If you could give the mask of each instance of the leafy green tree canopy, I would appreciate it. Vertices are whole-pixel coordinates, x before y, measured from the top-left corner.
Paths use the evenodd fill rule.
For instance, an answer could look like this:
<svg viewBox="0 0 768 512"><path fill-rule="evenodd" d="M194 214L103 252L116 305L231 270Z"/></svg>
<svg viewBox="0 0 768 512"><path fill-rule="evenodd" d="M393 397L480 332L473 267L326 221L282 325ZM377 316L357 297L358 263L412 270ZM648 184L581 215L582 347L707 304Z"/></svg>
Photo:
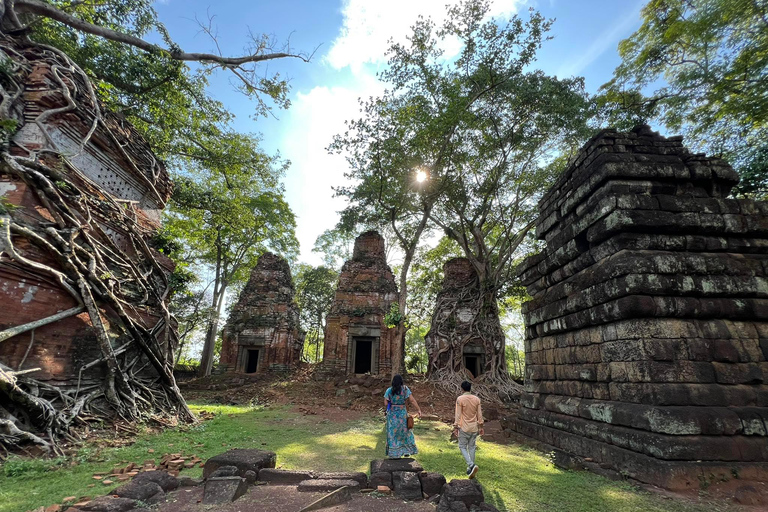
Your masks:
<svg viewBox="0 0 768 512"><path fill-rule="evenodd" d="M659 119L669 130L684 133L689 143L697 149L728 158L743 175L742 193L765 191L768 184L768 170L765 157L768 128L768 4L765 0L652 0L642 10L643 25L618 47L623 61L615 71L614 78L603 86L601 101L609 111L609 122L621 125L621 121L632 122Z"/></svg>
<svg viewBox="0 0 768 512"><path fill-rule="evenodd" d="M306 264L302 264L297 267L295 282L296 286L296 298L300 311L300 320L303 328L307 333L306 341L307 345L314 345L315 362L319 361L319 346L324 334L326 316L330 309L334 298L336 285L338 278L338 272L325 266L314 267Z"/></svg>

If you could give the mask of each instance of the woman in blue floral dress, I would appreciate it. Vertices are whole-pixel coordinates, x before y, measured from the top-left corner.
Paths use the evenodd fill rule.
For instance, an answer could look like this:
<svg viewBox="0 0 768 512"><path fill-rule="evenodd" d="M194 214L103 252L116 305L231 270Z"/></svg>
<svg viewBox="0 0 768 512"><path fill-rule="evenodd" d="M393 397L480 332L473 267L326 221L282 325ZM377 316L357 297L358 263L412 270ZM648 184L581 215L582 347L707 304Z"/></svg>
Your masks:
<svg viewBox="0 0 768 512"><path fill-rule="evenodd" d="M421 411L419 406L408 387L404 386L403 379L400 375L394 375L392 382L392 386L386 390L384 397L386 411L386 430L387 434L386 455L390 458L397 458L405 456L414 455L418 453L415 443L413 432L407 428L407 404L416 410L416 414L421 418Z"/></svg>

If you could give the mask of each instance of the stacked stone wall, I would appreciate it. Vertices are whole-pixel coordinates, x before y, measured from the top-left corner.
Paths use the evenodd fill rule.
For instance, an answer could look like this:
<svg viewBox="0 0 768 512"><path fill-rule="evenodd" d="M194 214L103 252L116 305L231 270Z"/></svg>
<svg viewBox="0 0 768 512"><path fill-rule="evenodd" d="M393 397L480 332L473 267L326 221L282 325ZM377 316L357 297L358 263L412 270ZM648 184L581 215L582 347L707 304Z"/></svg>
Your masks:
<svg viewBox="0 0 768 512"><path fill-rule="evenodd" d="M525 391L515 428L520 432L577 455L591 458L642 481L670 488L688 488L719 478L768 479L768 248L768 203L725 198L739 178L726 162L687 152L680 137L663 138L644 125L627 134L606 129L588 142L557 183L540 201L537 237L546 241L546 251L525 260L518 272L532 299L524 305L526 366Z"/></svg>

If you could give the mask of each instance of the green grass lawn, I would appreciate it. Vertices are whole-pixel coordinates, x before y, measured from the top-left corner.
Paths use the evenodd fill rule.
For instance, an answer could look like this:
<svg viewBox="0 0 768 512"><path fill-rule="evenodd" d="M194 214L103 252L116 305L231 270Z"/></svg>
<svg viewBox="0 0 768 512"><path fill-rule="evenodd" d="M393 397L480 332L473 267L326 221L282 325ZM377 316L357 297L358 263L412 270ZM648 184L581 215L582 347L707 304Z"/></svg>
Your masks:
<svg viewBox="0 0 768 512"><path fill-rule="evenodd" d="M217 413L217 417L190 428L167 430L160 434L140 435L133 445L120 448L84 448L72 459L58 459L51 461L11 459L0 468L0 512L20 512L55 503L68 496L92 496L106 493L111 489L92 479L92 473L110 470L124 461L141 463L150 458L159 459L163 453L181 453L207 458L231 448L259 448L277 452L277 467L310 469L320 471L367 471L371 459L384 457L383 421L377 418L338 423L293 413L283 408L257 408L202 405L192 405L194 410L205 410ZM555 468L541 453L514 445L500 445L479 441L477 463L482 468L478 478L484 487L487 501L505 511L565 511L569 512L660 511L714 511L715 507L677 503L586 472L565 471ZM456 445L449 442L449 427L439 422L417 422L415 432L420 453L417 458L427 470L443 473L448 479L465 478L463 461ZM196 468L183 473L199 477L201 470Z"/></svg>

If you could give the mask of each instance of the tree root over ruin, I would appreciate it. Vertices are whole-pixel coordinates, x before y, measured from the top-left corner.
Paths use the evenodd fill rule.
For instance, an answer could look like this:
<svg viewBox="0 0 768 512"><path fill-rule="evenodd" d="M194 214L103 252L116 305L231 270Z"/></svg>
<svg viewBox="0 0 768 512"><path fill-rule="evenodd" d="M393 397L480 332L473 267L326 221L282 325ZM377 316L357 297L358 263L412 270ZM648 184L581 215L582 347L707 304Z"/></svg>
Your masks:
<svg viewBox="0 0 768 512"><path fill-rule="evenodd" d="M0 121L20 127L25 123L35 123L46 139L45 149L32 150L7 139L0 149L0 175L11 176L33 191L50 222L21 208L0 208L0 264L13 266L63 290L75 300L76 308L62 313L62 318L81 312L87 313L100 357L79 367L80 376L92 375L87 385L65 390L34 379L34 371L19 371L0 364L0 446L21 447L32 442L48 454L60 454L60 440L76 440L72 427L97 419L136 421L166 417L182 421L195 421L175 382L172 371L176 334L168 307L169 285L167 276L147 242L147 229L142 226L133 204L119 201L72 163L72 154L60 149L48 133L44 120L55 119L63 124L78 118L87 120L78 154L86 150L97 128L104 130L122 158L143 178L154 195L157 163L153 161L150 169L140 169L123 146L126 136L114 133L115 119L106 121L86 73L62 52L47 46L0 36L0 57L7 69L0 77ZM25 76L42 61L49 67L55 87L38 93L62 99L65 105L43 111L30 122L18 100L22 95ZM61 319L51 317L0 332L0 343L20 333ZM106 224L119 226L126 241L119 245L106 233ZM153 327L146 327L141 313L161 311L160 319ZM93 384L93 375L100 376L101 384Z"/></svg>
<svg viewBox="0 0 768 512"><path fill-rule="evenodd" d="M505 355L505 336L501 327L495 296L492 292L482 293L476 277L471 283L450 289L443 289L438 295L430 329L427 338L429 358L428 374L430 379L450 393L459 393L461 381L468 380L473 383L472 391L485 400L494 402L515 400L522 393L523 387L514 381L507 370ZM481 347L486 357L482 373L475 378L465 367L463 359L464 349L469 345ZM461 318L471 311L471 319Z"/></svg>

